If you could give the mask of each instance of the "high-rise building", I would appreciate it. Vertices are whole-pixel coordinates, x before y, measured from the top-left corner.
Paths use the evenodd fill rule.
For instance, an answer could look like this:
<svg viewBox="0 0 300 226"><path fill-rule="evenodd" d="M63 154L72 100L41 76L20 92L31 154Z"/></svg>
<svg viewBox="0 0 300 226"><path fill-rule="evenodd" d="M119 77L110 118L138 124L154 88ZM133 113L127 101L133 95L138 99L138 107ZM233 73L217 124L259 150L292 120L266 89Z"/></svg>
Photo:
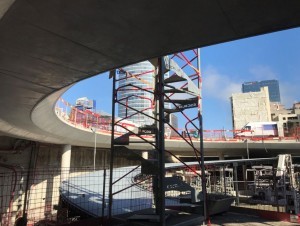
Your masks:
<svg viewBox="0 0 300 226"><path fill-rule="evenodd" d="M263 80L265 81L260 81L246 82L242 84L242 91L243 93L254 92L259 92L262 86L263 87L268 87L269 93L269 98L270 102L275 102L280 103L281 101L280 95L279 84L278 80Z"/></svg>
<svg viewBox="0 0 300 226"><path fill-rule="evenodd" d="M95 112L96 110L96 100L90 100L86 97L81 97L83 98L79 98L76 100L76 104L75 107L80 110L85 111L87 109L89 109Z"/></svg>
<svg viewBox="0 0 300 226"><path fill-rule="evenodd" d="M127 66L122 68L122 70L117 70L118 78L119 79L118 86L121 87L126 87L119 90L118 94L118 98L122 104L118 104L118 116L121 118L126 118L139 126L144 125L150 125L154 123L154 120L142 114L137 114L136 110L140 111L144 113L153 117L153 109L151 109L151 105L153 100L153 94L145 90L153 91L154 81L154 66L148 61L142 62ZM125 85L135 85L146 90L136 89L131 86L127 86ZM131 109L125 106L129 106L135 109L135 110Z"/></svg>
<svg viewBox="0 0 300 226"><path fill-rule="evenodd" d="M118 104L118 117L121 118L126 119L134 123L138 126L148 125L152 125L155 120L147 116L154 117L153 109L151 105L153 105L154 97L152 93L154 88L155 70L154 66L148 61L142 62L127 66L121 69L116 71L118 79L119 79L118 86L120 90L118 92L118 100L123 104ZM178 120L175 114L170 114L170 124L177 129L178 125ZM167 131L171 131L171 136L176 136L175 132L173 131L166 125ZM172 103L165 103L165 108L172 109ZM132 86L128 85L134 85L144 89L136 89ZM145 115L136 112L141 110ZM165 76L166 79L169 75L167 72Z"/></svg>

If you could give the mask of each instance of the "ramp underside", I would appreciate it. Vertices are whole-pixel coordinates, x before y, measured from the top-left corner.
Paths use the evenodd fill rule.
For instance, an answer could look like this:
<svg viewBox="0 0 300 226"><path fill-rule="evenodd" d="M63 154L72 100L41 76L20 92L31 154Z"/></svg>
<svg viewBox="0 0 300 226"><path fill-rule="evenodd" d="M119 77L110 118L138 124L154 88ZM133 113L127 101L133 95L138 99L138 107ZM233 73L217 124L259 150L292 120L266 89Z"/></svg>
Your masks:
<svg viewBox="0 0 300 226"><path fill-rule="evenodd" d="M202 1L195 0L186 2L178 1L147 1L135 0L131 1L77 0L54 0L48 1L32 0L24 1L20 0L12 1L6 0L7 4L0 4L0 80L0 127L2 133L37 140L51 142L73 142L44 131L33 124L31 120L31 114L35 105L48 95L73 83L107 70L143 60L194 47L201 47L232 40L299 26L300 22L300 2L296 0L292 1L267 0L263 1L255 0L251 1L245 0L217 1L218 0ZM53 102L49 103L49 111L55 100L53 97Z"/></svg>

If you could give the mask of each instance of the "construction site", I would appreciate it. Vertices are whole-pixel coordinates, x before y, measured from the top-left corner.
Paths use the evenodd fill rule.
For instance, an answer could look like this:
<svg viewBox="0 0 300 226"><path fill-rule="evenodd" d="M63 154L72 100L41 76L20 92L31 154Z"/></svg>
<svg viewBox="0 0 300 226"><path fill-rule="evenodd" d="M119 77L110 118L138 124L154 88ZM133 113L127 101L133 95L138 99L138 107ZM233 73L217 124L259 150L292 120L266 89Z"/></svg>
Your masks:
<svg viewBox="0 0 300 226"><path fill-rule="evenodd" d="M60 98L55 111L59 121L79 131L89 131L91 142L95 141L94 148L45 144L15 139L7 140L6 149L1 150L1 166L4 170L1 176L1 225L55 225L83 223L94 219L94 224L147 225L166 223L166 225L199 225L205 222L210 225L215 215L227 212L234 207L253 210L267 218L298 223L299 206L300 166L294 163L290 154L260 158L205 161L203 153L204 138L201 117L201 76L198 63L199 51L196 49L156 59L151 62L153 70L129 72L122 68L118 69L121 73L111 72L114 90L112 115L97 114L91 110L92 106L86 99L79 99L74 107ZM194 154L194 162L186 162L170 149L163 141L172 139L185 143ZM97 132L110 139L111 148L96 148ZM184 129L179 131L170 120L172 114L185 118ZM124 106L123 118L116 117L115 104ZM136 107L135 102L140 99L146 102L145 107ZM154 83L144 78L156 72ZM134 123L133 117L147 123L143 124ZM195 111L185 113L194 107ZM127 83L118 83L125 79ZM268 137L261 137L267 142ZM151 94L146 97L145 92ZM80 104L87 101L87 105Z"/></svg>
<svg viewBox="0 0 300 226"><path fill-rule="evenodd" d="M2 0L0 6L0 203L0 226L106 225L158 225L165 226L234 224L251 225L251 221L273 225L299 225L300 221L299 108L299 103L295 103L292 110L285 109L267 102L268 90L263 87L262 92L232 96L233 129L204 130L203 125L203 80L200 63L200 48L221 43L300 26L300 1L193 1L188 3L172 1L83 1ZM110 113L96 112L96 102L79 96L75 103L70 103L61 96L75 84L97 75L103 76L105 72L112 87ZM252 109L245 110L247 98Z"/></svg>

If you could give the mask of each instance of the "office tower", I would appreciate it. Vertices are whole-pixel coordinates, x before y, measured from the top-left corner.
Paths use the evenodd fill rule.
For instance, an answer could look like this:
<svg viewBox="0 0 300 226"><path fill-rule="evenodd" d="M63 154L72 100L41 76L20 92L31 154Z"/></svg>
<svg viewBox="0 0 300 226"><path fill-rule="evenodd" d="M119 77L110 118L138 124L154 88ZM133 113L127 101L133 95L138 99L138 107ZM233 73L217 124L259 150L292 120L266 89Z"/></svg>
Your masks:
<svg viewBox="0 0 300 226"><path fill-rule="evenodd" d="M154 79L154 66L148 61L141 62L131 65L124 67L116 72L119 80L118 85L119 89L121 87L120 91L118 93L118 98L122 104L118 104L118 116L121 118L126 118L134 123L139 126L144 125L150 125L154 123L154 120L142 114L136 114L135 115L136 111L125 106L129 106L148 115L153 116L153 109L151 109L151 105L153 100L153 94L146 91L146 90L153 91ZM136 89L132 86L128 86L129 84L143 88L145 90Z"/></svg>
<svg viewBox="0 0 300 226"><path fill-rule="evenodd" d="M76 100L76 104L75 107L80 110L85 111L87 109L89 109L93 111L94 113L96 110L96 100L90 100L86 97L81 97L83 98L79 98Z"/></svg>
<svg viewBox="0 0 300 226"><path fill-rule="evenodd" d="M126 119L134 123L138 126L148 125L152 125L154 123L154 119L140 113L136 114L138 110L154 118L154 109L152 108L154 103L154 98L153 93L152 95L155 79L155 69L153 65L148 61L142 62L127 66L120 69L116 71L118 80L118 86L120 90L118 92L118 100L123 104L118 104L118 118ZM170 114L170 123L174 128L178 128L178 117L174 114ZM170 129L168 125L165 125L167 131L171 131L171 136L176 136L175 132ZM165 103L164 106L168 109L174 108L171 103ZM132 86L137 86L142 88L145 90L136 89ZM165 73L165 78L169 78L169 73ZM130 109L129 107L133 108L135 109Z"/></svg>
<svg viewBox="0 0 300 226"><path fill-rule="evenodd" d="M261 87L268 87L269 93L269 98L270 102L276 102L280 103L281 101L280 95L279 84L278 80L263 80L265 81L260 81L246 82L242 84L242 91L243 93L254 92L259 92Z"/></svg>

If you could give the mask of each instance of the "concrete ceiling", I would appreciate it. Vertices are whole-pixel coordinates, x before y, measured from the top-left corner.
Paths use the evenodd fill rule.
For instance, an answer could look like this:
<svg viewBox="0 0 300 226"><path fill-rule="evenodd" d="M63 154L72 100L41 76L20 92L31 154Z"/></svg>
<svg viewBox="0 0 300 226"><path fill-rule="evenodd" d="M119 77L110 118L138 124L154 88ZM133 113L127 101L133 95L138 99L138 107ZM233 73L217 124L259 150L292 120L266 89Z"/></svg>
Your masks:
<svg viewBox="0 0 300 226"><path fill-rule="evenodd" d="M134 0L130 1L118 0L52 0L48 1L34 0L1 0L0 11L0 133L12 136L55 143L69 142L60 137L43 130L33 123L31 114L35 106L48 96L74 83L102 72L121 66L162 55L195 47L201 47L223 42L270 32L296 27L300 25L300 1L296 0L229 0L225 1L207 0L176 1L172 0ZM49 104L50 110L53 103Z"/></svg>

